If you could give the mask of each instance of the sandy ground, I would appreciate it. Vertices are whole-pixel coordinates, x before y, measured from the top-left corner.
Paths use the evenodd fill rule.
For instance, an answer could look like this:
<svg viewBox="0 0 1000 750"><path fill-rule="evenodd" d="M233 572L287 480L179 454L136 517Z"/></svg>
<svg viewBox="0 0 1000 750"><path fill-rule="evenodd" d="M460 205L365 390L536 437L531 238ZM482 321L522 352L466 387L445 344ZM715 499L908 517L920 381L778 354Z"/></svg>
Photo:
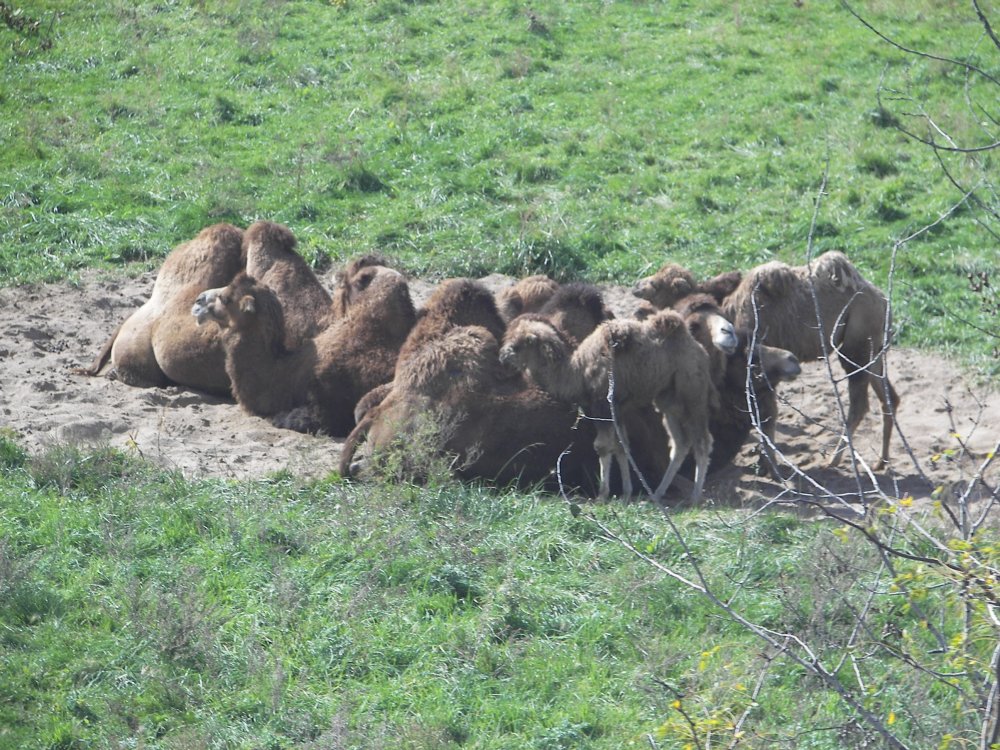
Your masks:
<svg viewBox="0 0 1000 750"><path fill-rule="evenodd" d="M72 368L87 365L119 322L144 302L152 288L154 274L124 280L87 272L80 285L52 284L0 289L0 426L13 429L32 452L57 443L106 444L136 451L148 459L190 477L254 478L285 469L301 476L324 476L336 467L340 441L281 430L226 401L183 388L137 389L105 377L74 375ZM781 388L784 403L777 438L780 449L801 471L798 478L784 484L757 478L750 469L755 460L752 444L745 448L736 465L711 478L706 493L708 500L754 502L834 493L853 498L873 490L876 482L893 497L929 498L936 487L944 486L947 492L962 491L1000 440L1000 395L969 386L946 359L922 352L896 349L890 353L890 374L902 398L898 435L892 439L892 469L874 480L862 470L860 482L848 462L838 470L824 468L839 435L840 413L825 361L807 364L800 379ZM880 420L870 415L858 433L857 446L863 459L873 462L878 450ZM635 303L625 288L608 287L605 296L617 314L629 314ZM973 495L982 497L1000 482L1000 469L992 463L986 471L987 489L977 483ZM414 299L419 304L432 287L425 282L411 282ZM495 275L484 280L495 290L512 281Z"/></svg>

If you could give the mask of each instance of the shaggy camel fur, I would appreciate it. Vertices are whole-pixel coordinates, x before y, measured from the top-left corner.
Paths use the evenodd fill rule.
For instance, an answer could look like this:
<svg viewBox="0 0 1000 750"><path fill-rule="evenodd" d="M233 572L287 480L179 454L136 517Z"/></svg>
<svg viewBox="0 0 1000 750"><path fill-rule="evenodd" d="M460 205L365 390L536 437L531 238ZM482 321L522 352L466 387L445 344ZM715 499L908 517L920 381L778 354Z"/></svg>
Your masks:
<svg viewBox="0 0 1000 750"><path fill-rule="evenodd" d="M546 275L534 275L522 279L497 293L496 300L498 309L503 319L507 323L523 313L538 312L558 290L560 285Z"/></svg>
<svg viewBox="0 0 1000 750"><path fill-rule="evenodd" d="M207 287L228 283L243 267L242 230L228 224L216 224L203 230L193 239L174 248L164 261L159 271L149 300L127 318L109 338L90 367L77 370L79 374L98 375L110 359L115 377L126 384L141 387L161 387L172 383L219 394L230 395L230 385L218 331L197 327L189 312L198 294Z"/></svg>
<svg viewBox="0 0 1000 750"><path fill-rule="evenodd" d="M611 390L616 407L623 411L634 406L652 405L662 414L670 440L670 462L652 497L657 501L663 496L688 453L694 452L697 468L691 500L699 499L711 451L712 440L708 428L709 413L717 397L710 379L708 354L691 336L682 318L674 311L662 311L645 321L613 320L603 323L574 350L567 338L552 323L537 315L522 315L509 325L500 354L501 361L529 373L541 387L559 399L579 404L592 416L603 421L609 418L608 395ZM600 461L600 499L606 499L610 492L610 470L612 458L616 459L622 475L623 495L631 496L631 479L627 461L628 435L622 433L620 442L614 425L604 421L597 423L595 446Z"/></svg>
<svg viewBox="0 0 1000 750"><path fill-rule="evenodd" d="M736 291L725 300L724 310L737 327L753 332L759 341L791 351L802 361L811 361L827 356L837 355L848 376L849 408L846 423L846 430L830 462L831 467L838 464L857 427L869 410L868 390L869 385L882 404L882 443L880 456L874 468L882 469L888 461L890 438L899 398L886 374L885 353L891 321L887 300L879 289L863 278L842 252L831 251L820 256L807 266L791 267L779 262L771 262L748 271Z"/></svg>
<svg viewBox="0 0 1000 750"><path fill-rule="evenodd" d="M257 221L246 230L243 241L246 257L246 273L272 290L282 304L284 315L287 347L295 348L305 339L313 336L330 323L331 297L306 262L296 251L297 239L286 226L268 221Z"/></svg>
<svg viewBox="0 0 1000 750"><path fill-rule="evenodd" d="M374 387L392 379L397 354L416 317L405 279L395 271L379 267L365 270L374 274L364 293L354 300L346 315L294 350L285 348L282 306L273 292L242 272L229 286L202 292L191 312L200 323L211 319L221 328L227 368L237 402L250 413L270 418L277 425L303 431L320 431L335 436L346 436L354 426L353 409L358 399Z"/></svg>
<svg viewBox="0 0 1000 750"><path fill-rule="evenodd" d="M467 278L456 278L443 281L437 286L417 313L416 321L400 350L396 365L397 372L404 368L409 358L432 340L440 337L452 329L461 326L480 326L488 330L498 342L502 339L506 327L497 309L493 295L482 283ZM360 421L364 414L387 395L390 384L385 384L365 395L355 408L355 421Z"/></svg>
<svg viewBox="0 0 1000 750"><path fill-rule="evenodd" d="M613 313L606 307L600 289L594 285L582 282L571 282L558 288L537 313L547 319L569 338L575 348L603 322L614 318Z"/></svg>
<svg viewBox="0 0 1000 750"><path fill-rule="evenodd" d="M331 310L332 319L337 319L345 316L354 299L362 293L372 278L371 273L361 273L367 269L379 267L393 269L389 261L379 254L367 254L353 260L335 274Z"/></svg>
<svg viewBox="0 0 1000 750"><path fill-rule="evenodd" d="M738 287L743 275L737 271L724 273L702 282L697 282L692 274L685 268L673 263L667 263L654 274L639 280L633 287L632 294L649 304L640 306L640 319L646 317L658 310L673 307L684 298L696 294L708 294L720 305Z"/></svg>
<svg viewBox="0 0 1000 750"><path fill-rule="evenodd" d="M493 333L482 326L458 326L423 342L398 368L389 393L361 419L346 441L341 454L340 471L343 476L354 476L366 463L354 460L360 441L366 440L374 462L394 447L401 447L406 477L421 477L426 471L423 454L412 460L414 438L434 454L451 457L453 469L459 477L484 479L495 483L527 486L550 479L557 466L564 484L584 484L582 450L570 450L569 458L562 455L588 433L587 426L575 430L576 410L572 405L559 402L519 377L513 379L498 362L498 343ZM422 426L430 425L432 434L419 434Z"/></svg>

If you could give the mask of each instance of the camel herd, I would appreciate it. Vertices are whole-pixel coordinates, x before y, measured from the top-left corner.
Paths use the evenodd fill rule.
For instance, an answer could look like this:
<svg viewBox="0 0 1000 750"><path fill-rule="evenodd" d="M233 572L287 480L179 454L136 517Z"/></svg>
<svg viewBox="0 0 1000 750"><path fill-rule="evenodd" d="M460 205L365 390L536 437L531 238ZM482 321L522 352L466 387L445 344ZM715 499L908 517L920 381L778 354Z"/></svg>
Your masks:
<svg viewBox="0 0 1000 750"><path fill-rule="evenodd" d="M405 277L378 256L364 255L340 270L331 295L297 252L294 234L284 225L260 220L245 230L218 223L171 251L158 273L150 299L121 324L83 374L109 373L128 385L147 387L175 384L233 397L243 409L288 429L346 438L339 467L345 477L373 470L403 452L407 475L420 477L427 456L445 457L457 476L524 485L556 482L607 498L616 488L625 499L633 495L635 477L658 502L672 485L683 484L691 501L699 499L707 475L730 462L757 426L763 436L761 466L778 476L773 444L778 413L777 386L800 373L800 361L838 358L847 374L849 403L844 433L830 463L836 466L869 408L868 387L876 393L883 417L882 448L876 467L885 466L898 397L887 377L884 357L891 326L886 298L840 252L827 252L801 268L776 262L698 282L688 270L670 263L635 285L632 293L642 301L634 318L616 318L606 307L599 288L585 283L560 284L545 276L530 276L495 294L471 278L444 280L417 310Z"/></svg>

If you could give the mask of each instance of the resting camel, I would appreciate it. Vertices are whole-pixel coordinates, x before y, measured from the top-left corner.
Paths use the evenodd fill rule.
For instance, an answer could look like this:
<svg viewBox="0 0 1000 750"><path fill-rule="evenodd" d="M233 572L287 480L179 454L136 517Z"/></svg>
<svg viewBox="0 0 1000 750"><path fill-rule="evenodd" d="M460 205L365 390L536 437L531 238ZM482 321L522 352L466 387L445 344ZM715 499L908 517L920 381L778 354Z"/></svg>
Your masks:
<svg viewBox="0 0 1000 750"><path fill-rule="evenodd" d="M794 267L774 261L757 267L746 274L737 288L724 302L723 309L737 327L750 331L758 341L793 352L802 362L837 356L848 375L849 406L845 433L831 459L830 466L838 465L858 426L869 410L868 387L873 390L882 404L882 442L880 456L874 467L877 471L887 465L894 414L899 404L899 397L887 377L884 353L889 343L891 320L887 300L881 291L863 277L843 253L832 251L823 254L807 265Z"/></svg>
<svg viewBox="0 0 1000 750"><path fill-rule="evenodd" d="M331 298L310 267L296 251L297 239L286 226L271 221L257 221L246 230L243 240L246 258L246 272L260 283L270 288L281 302L284 313L286 344L290 349L298 346L301 341L315 335L330 323Z"/></svg>
<svg viewBox="0 0 1000 750"><path fill-rule="evenodd" d="M499 363L497 338L483 326L456 326L433 338L426 339L398 366L395 378L383 400L368 411L348 437L341 453L340 471L343 476L356 475L366 463L354 460L361 441L366 439L373 461L378 462L385 452L397 446L405 456L413 455L412 441L423 425L431 424L433 435L421 434L420 440L436 440L430 447L434 454L452 457L454 472L463 479L483 479L500 484L516 483L523 487L550 480L558 465L560 481L573 486L587 483L581 449L572 447L591 434L586 424L576 430L576 408L558 401L520 377L514 377ZM426 467L412 464L405 467L408 475L420 476Z"/></svg>
<svg viewBox="0 0 1000 750"><path fill-rule="evenodd" d="M505 324L498 311L493 296L487 288L479 282L468 278L456 278L443 281L434 290L416 314L416 321L400 350L396 365L397 372L404 368L408 360L431 340L439 338L454 328L462 326L481 326L490 332L498 342L502 339L505 329ZM365 395L358 403L355 410L355 421L360 421L365 412L385 397L391 384L386 383Z"/></svg>
<svg viewBox="0 0 1000 750"><path fill-rule="evenodd" d="M227 284L244 266L243 231L229 224L216 224L203 230L193 239L174 248L164 261L159 271L149 300L127 318L109 338L90 367L77 370L79 374L98 375L110 359L115 377L126 384L139 387L159 387L175 383L212 393L230 395L230 383L225 367L225 358L217 330L198 327L188 313L197 296L207 287Z"/></svg>
<svg viewBox="0 0 1000 750"><path fill-rule="evenodd" d="M670 442L670 462L652 497L659 502L689 452L694 453L697 468L690 500L699 500L713 443L708 427L709 413L717 397L710 378L708 354L693 338L677 312L661 311L645 321L613 320L603 323L573 351L569 340L550 322L537 315L522 315L509 325L500 354L501 361L526 372L545 390L559 399L581 405L589 415L599 419L595 444L600 466L600 500L610 495L610 468L613 457L620 468L625 498L631 495L631 478L627 461L628 435L619 440L614 426L605 421L611 416L607 400L612 381L615 405L622 411L651 404L662 414Z"/></svg>
<svg viewBox="0 0 1000 750"><path fill-rule="evenodd" d="M345 316L354 299L363 293L367 285L373 277L369 274L362 272L366 269L378 267L395 270L388 260L379 254L370 253L359 257L351 261L335 274L335 281L331 309L331 321Z"/></svg>
<svg viewBox="0 0 1000 750"><path fill-rule="evenodd" d="M345 316L291 351L285 346L283 308L274 293L243 272L228 286L204 291L190 312L200 324L212 320L221 330L227 368L237 402L248 412L271 419L277 425L306 432L322 432L334 436L346 436L354 426L353 410L358 399L372 388L392 378L398 351L414 322L414 311L405 279L398 272L382 267L368 267L360 273L370 276L363 293L354 300Z"/></svg>

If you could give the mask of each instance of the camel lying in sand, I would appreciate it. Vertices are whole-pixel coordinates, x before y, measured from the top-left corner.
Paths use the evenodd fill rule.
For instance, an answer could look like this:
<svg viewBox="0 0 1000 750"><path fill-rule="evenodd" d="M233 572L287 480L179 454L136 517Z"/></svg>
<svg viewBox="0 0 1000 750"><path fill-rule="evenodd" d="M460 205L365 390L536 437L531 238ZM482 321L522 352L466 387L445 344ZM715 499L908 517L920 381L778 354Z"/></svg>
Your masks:
<svg viewBox="0 0 1000 750"><path fill-rule="evenodd" d="M429 342L443 336L452 329L463 326L480 326L486 329L499 341L505 330L505 325L498 311L493 296L485 286L479 282L468 278L456 278L443 281L434 290L416 314L416 321L400 349L396 364L396 373L405 368L409 359L419 351ZM365 395L358 403L355 410L355 420L360 422L364 414L386 396L393 383L386 383Z"/></svg>
<svg viewBox="0 0 1000 750"><path fill-rule="evenodd" d="M613 457L621 470L624 496L631 496L631 476L627 461L628 435L605 420L611 417L608 401L609 388L620 411L652 404L662 416L670 441L670 462L653 495L654 501L662 498L688 453L693 451L697 467L690 500L699 500L713 443L708 428L709 411L717 399L710 377L708 355L690 334L682 318L673 311L662 311L645 321L613 320L603 323L574 350L568 340L551 322L537 315L522 315L510 324L500 352L501 361L528 373L545 390L560 400L579 404L591 416L597 418L595 448L599 456L601 485L598 499L606 499L610 492L610 468Z"/></svg>
<svg viewBox="0 0 1000 750"><path fill-rule="evenodd" d="M110 337L93 363L76 372L93 376L99 374L110 359L115 377L126 384L141 387L155 387L179 384L218 394L230 394L230 383L225 368L225 359L217 330L198 327L189 312L196 298L205 288L227 284L244 265L242 230L227 224L216 224L203 230L192 240L173 249L160 268L149 300L127 318Z"/></svg>
<svg viewBox="0 0 1000 750"><path fill-rule="evenodd" d="M456 326L422 342L398 367L395 378L383 400L368 411L348 437L341 454L340 473L351 477L395 448L411 460L414 449L411 440L420 439L432 455L451 457L453 470L461 479L483 479L502 485L514 482L523 487L551 481L558 467L558 479L565 485L579 486L588 484L582 450L579 446L592 433L586 425L576 429L577 411L571 404L559 402L518 376L514 378L499 362L498 343L493 333L482 326ZM426 454L418 450L419 462L404 466L407 476L420 478L426 467L419 463ZM366 461L354 460L362 439L366 441L371 458Z"/></svg>
<svg viewBox="0 0 1000 750"><path fill-rule="evenodd" d="M352 303L344 316L293 350L285 347L285 324L281 305L273 291L242 272L227 286L202 292L190 313L201 324L211 320L220 328L228 372L236 401L250 413L269 418L277 425L301 431L322 432L334 436L346 436L354 426L353 410L360 396L392 378L398 351L413 324L415 315L406 280L398 272L382 267L368 267L358 273L367 277L363 292Z"/></svg>
<svg viewBox="0 0 1000 750"><path fill-rule="evenodd" d="M888 345L891 320L887 300L881 291L863 277L843 253L832 251L823 254L806 266L791 267L779 262L771 262L755 268L746 274L735 291L725 299L723 308L735 325L749 331L758 341L791 351L803 362L837 356L848 375L849 406L845 433L831 459L830 466L838 465L858 426L869 410L868 387L874 391L882 406L882 440L880 456L874 467L877 471L886 465L895 412L900 401L886 374L885 352Z"/></svg>

